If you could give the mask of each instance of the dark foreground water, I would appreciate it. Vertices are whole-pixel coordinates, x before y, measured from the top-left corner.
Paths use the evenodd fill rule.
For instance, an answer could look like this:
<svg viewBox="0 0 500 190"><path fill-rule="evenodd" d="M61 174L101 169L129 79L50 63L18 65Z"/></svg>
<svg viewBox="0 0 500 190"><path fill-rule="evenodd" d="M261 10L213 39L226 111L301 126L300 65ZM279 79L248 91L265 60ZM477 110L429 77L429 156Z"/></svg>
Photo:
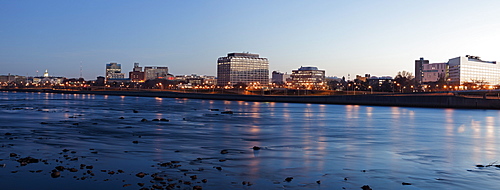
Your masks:
<svg viewBox="0 0 500 190"><path fill-rule="evenodd" d="M0 189L135 189L155 187L159 188L192 189L196 186L206 189L361 189L365 184L375 189L496 189L500 180L500 168L495 166L500 158L500 153L497 149L500 144L500 110L471 110L339 105L304 104L157 98L33 93L0 92ZM58 165L60 176L50 176ZM136 177L139 172L146 173L144 177ZM222 114L221 111L233 111L233 114ZM163 118L170 121L151 121ZM252 150L257 145L261 150ZM480 164L491 167L476 167Z"/></svg>

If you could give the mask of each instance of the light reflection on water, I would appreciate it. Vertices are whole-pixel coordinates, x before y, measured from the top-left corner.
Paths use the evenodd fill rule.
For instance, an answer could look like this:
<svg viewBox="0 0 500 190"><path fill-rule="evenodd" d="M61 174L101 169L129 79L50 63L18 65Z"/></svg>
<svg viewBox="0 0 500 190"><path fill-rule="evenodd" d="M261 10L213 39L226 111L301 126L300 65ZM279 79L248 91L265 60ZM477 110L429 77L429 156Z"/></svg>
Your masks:
<svg viewBox="0 0 500 190"><path fill-rule="evenodd" d="M30 93L14 93L0 92L0 135L8 132L15 134L15 139L2 138L0 152L4 155L10 152L48 159L58 156L62 148L73 149L89 158L81 158L80 162L88 161L103 169L124 167L129 171L159 172L150 167L161 161L178 160L188 172L207 178L211 183L204 184L204 189L241 188L241 181L252 181L255 185L245 188L266 189L357 189L368 184L374 189L391 189L408 188L402 182L412 183L411 187L418 189L487 189L496 186L500 170L495 167L477 168L476 164L490 164L500 159L500 153L496 149L499 144L499 110L440 109L346 105L300 104L288 103L228 101L66 94ZM22 180L23 175L33 175L21 167L16 169L14 161L4 157L0 164L7 163L7 169L0 168L0 180ZM52 187L46 172L33 178L47 188ZM111 188L121 187L121 179L105 183ZM59 180L69 184L76 182L69 177ZM90 180L80 185L85 189L93 185ZM170 174L184 176L177 170L169 170ZM294 176L293 182L283 182L284 178ZM169 122L150 121L161 118L168 118ZM220 154L221 149L229 149L229 154ZM90 154L90 148L98 150L99 154ZM48 172L54 165L42 166ZM252 150L253 146L263 147L257 151ZM192 162L198 158L204 159L200 163ZM216 165L223 167L222 171L215 170ZM20 170L15 176L10 170ZM230 110L235 114L221 114ZM200 168L204 168L204 172L195 172ZM321 185L316 184L316 180L322 180ZM27 185L23 187L29 190L32 186ZM140 122L144 117L149 122ZM16 145L5 147L6 143ZM138 182L136 178L126 179Z"/></svg>

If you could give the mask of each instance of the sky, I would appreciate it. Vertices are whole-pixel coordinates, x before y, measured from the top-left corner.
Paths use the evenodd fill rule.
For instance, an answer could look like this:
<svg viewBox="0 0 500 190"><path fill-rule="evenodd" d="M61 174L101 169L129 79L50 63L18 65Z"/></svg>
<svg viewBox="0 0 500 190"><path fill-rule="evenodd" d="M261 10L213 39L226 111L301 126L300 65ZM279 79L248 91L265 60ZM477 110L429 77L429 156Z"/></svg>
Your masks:
<svg viewBox="0 0 500 190"><path fill-rule="evenodd" d="M85 79L92 80L105 74L105 63L116 62L122 65L122 72L127 73L132 70L134 61L143 66L168 66L172 75L217 75L217 58L232 52L244 52L257 53L269 59L269 71L289 72L302 66L314 66L326 71L327 76L347 77L369 73L373 76L395 76L399 70L414 72L414 60L424 57L432 63L445 62L454 57L469 55L479 56L485 61L500 61L500 52L498 46L500 39L500 1L421 0L417 1L358 0L354 1L314 0L309 1L281 0L227 1L212 0L208 1L132 0L87 0L83 1L69 0L0 0L0 75L8 74L30 76L42 75L46 68L51 75L78 78L81 72Z"/></svg>

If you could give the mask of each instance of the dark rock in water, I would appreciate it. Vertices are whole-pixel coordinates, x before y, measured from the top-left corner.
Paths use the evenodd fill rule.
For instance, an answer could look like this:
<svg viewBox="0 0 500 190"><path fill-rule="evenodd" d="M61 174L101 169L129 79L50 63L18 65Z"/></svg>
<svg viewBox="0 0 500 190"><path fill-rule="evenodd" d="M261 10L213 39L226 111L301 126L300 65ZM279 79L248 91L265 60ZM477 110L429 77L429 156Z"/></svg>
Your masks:
<svg viewBox="0 0 500 190"><path fill-rule="evenodd" d="M254 145L253 150L260 150L262 148L255 146Z"/></svg>
<svg viewBox="0 0 500 190"><path fill-rule="evenodd" d="M120 169L116 171L119 173L124 173L124 171Z"/></svg>
<svg viewBox="0 0 500 190"><path fill-rule="evenodd" d="M24 157L26 158L21 158L16 161L22 164L25 163L27 164L30 163L38 163L39 161L39 159L37 159L30 157Z"/></svg>
<svg viewBox="0 0 500 190"><path fill-rule="evenodd" d="M200 186L193 186L193 190L202 190L202 187Z"/></svg>
<svg viewBox="0 0 500 190"><path fill-rule="evenodd" d="M112 175L116 173L113 171L110 171L107 173Z"/></svg>
<svg viewBox="0 0 500 190"><path fill-rule="evenodd" d="M226 149L220 151L222 152L219 153L223 154L227 154L228 152L228 150L224 150Z"/></svg>
<svg viewBox="0 0 500 190"><path fill-rule="evenodd" d="M120 117L119 119L126 119L124 117Z"/></svg>
<svg viewBox="0 0 500 190"><path fill-rule="evenodd" d="M144 186L144 183L138 183L138 184L140 187Z"/></svg>
<svg viewBox="0 0 500 190"><path fill-rule="evenodd" d="M476 165L476 167L486 167L483 165Z"/></svg>
<svg viewBox="0 0 500 190"><path fill-rule="evenodd" d="M233 111L224 111L222 112L220 113L222 114L233 114Z"/></svg>
<svg viewBox="0 0 500 190"><path fill-rule="evenodd" d="M75 168L70 168L69 171L72 172L76 172L79 171Z"/></svg>
<svg viewBox="0 0 500 190"><path fill-rule="evenodd" d="M60 177L60 172L58 171L53 172L51 173L51 177L54 178Z"/></svg>
<svg viewBox="0 0 500 190"><path fill-rule="evenodd" d="M160 121L167 121L168 122L170 120L163 118L161 118Z"/></svg>
<svg viewBox="0 0 500 190"><path fill-rule="evenodd" d="M319 180L315 182L318 184L321 184L321 181Z"/></svg>
<svg viewBox="0 0 500 190"><path fill-rule="evenodd" d="M203 179L201 180L203 183L207 183L207 179Z"/></svg>
<svg viewBox="0 0 500 190"><path fill-rule="evenodd" d="M71 125L79 125L79 123L74 123Z"/></svg>
<svg viewBox="0 0 500 190"><path fill-rule="evenodd" d="M47 124L49 123L43 122L39 123L42 124Z"/></svg>
<svg viewBox="0 0 500 190"><path fill-rule="evenodd" d="M124 184L123 187L131 186L131 184Z"/></svg>
<svg viewBox="0 0 500 190"><path fill-rule="evenodd" d="M140 142L136 141L133 141L134 144L138 144Z"/></svg>
<svg viewBox="0 0 500 190"><path fill-rule="evenodd" d="M145 122L149 120L146 119L145 118L141 119L141 122Z"/></svg>
<svg viewBox="0 0 500 190"><path fill-rule="evenodd" d="M210 109L210 111L219 111L219 109Z"/></svg>
<svg viewBox="0 0 500 190"><path fill-rule="evenodd" d="M152 119L152 121L159 121L159 119Z"/></svg>
<svg viewBox="0 0 500 190"><path fill-rule="evenodd" d="M9 136L13 134L10 133L6 133L3 135Z"/></svg>
<svg viewBox="0 0 500 190"><path fill-rule="evenodd" d="M133 113L139 113L139 111L135 110L133 110Z"/></svg>
<svg viewBox="0 0 500 190"><path fill-rule="evenodd" d="M138 177L143 178L146 174L142 172L140 172L135 175Z"/></svg>
<svg viewBox="0 0 500 190"><path fill-rule="evenodd" d="M286 182L291 182L293 178L294 177L288 177L286 178L285 179Z"/></svg>
<svg viewBox="0 0 500 190"><path fill-rule="evenodd" d="M189 177L192 179L193 180L197 179L197 175L193 175Z"/></svg>
<svg viewBox="0 0 500 190"><path fill-rule="evenodd" d="M55 167L57 170L62 171L65 169L63 166L59 166Z"/></svg>
<svg viewBox="0 0 500 190"><path fill-rule="evenodd" d="M221 169L222 171L222 167L215 167L216 169L220 171Z"/></svg>
<svg viewBox="0 0 500 190"><path fill-rule="evenodd" d="M68 152L70 150L66 149L61 150L64 152Z"/></svg>
<svg viewBox="0 0 500 190"><path fill-rule="evenodd" d="M173 164L171 162L167 162L165 163L160 163L159 165L163 167L170 166Z"/></svg>
<svg viewBox="0 0 500 190"><path fill-rule="evenodd" d="M10 157L16 157L18 155L15 153L10 153Z"/></svg>
<svg viewBox="0 0 500 190"><path fill-rule="evenodd" d="M369 185L365 185L360 188L363 190L372 190L370 186Z"/></svg>
<svg viewBox="0 0 500 190"><path fill-rule="evenodd" d="M413 185L410 183L402 182L402 185Z"/></svg>

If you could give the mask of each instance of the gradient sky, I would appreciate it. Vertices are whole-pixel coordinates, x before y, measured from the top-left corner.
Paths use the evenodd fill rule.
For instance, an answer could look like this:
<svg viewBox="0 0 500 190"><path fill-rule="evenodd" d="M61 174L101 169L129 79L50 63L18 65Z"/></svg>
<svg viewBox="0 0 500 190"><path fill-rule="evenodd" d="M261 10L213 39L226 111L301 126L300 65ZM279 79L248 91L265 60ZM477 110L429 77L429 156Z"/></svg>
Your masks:
<svg viewBox="0 0 500 190"><path fill-rule="evenodd" d="M500 39L500 1L460 1L456 0L428 1L360 1L292 1L288 0L222 1L212 0L208 1L126 0L87 0L83 1L65 0L0 0L0 75L11 74L35 76L38 69L40 76L46 68L51 75L71 78L80 76L80 63L83 67L83 77L89 81L104 75L105 64L111 62L122 63L122 72L129 73L135 61L144 66L168 66L171 73L175 75L191 74L206 75L217 75L216 59L230 52L246 52L257 53L269 59L271 71L289 72L302 66L315 66L326 71L327 76L343 76L370 73L377 76L394 76L398 71L405 70L414 72L414 60L423 57L433 62L445 62L451 58L466 55L477 55L488 61L500 61L500 52L498 46Z"/></svg>

